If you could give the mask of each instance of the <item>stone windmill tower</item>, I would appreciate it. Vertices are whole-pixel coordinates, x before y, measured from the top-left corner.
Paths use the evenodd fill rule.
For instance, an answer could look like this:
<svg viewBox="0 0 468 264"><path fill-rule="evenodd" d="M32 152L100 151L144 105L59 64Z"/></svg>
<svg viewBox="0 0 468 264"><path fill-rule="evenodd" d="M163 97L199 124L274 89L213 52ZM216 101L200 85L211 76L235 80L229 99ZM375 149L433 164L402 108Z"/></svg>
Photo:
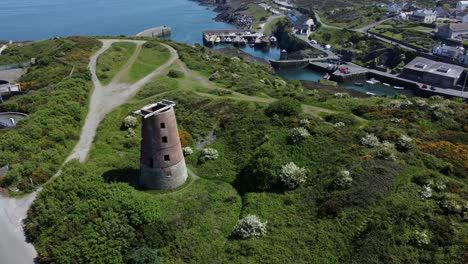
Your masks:
<svg viewBox="0 0 468 264"><path fill-rule="evenodd" d="M176 188L185 182L187 178L187 170L178 132L177 123L174 109L175 103L167 100L163 100L157 103L148 105L134 113L142 117L142 131L141 150L140 165L141 173L138 181L140 188L154 190L168 190Z"/></svg>

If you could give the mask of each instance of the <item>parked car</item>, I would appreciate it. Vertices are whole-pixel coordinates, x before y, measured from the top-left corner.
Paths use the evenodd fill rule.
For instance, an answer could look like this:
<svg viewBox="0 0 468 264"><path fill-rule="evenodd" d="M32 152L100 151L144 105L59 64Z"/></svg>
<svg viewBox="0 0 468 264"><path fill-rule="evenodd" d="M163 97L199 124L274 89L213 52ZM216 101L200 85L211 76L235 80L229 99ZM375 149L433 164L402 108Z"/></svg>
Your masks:
<svg viewBox="0 0 468 264"><path fill-rule="evenodd" d="M315 40L312 40L308 43L313 44L317 44L319 43Z"/></svg>

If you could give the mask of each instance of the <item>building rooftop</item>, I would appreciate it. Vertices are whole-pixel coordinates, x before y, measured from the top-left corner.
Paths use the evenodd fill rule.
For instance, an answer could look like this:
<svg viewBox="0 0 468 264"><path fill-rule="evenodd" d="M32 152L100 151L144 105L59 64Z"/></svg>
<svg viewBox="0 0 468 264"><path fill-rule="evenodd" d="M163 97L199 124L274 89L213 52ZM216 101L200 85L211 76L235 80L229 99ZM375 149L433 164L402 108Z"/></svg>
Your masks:
<svg viewBox="0 0 468 264"><path fill-rule="evenodd" d="M450 24L441 26L441 28L443 27L447 27L451 29L451 30L455 32L460 31L468 31L468 23L452 23Z"/></svg>
<svg viewBox="0 0 468 264"><path fill-rule="evenodd" d="M141 109L133 113L136 115L140 115L145 119L157 114L162 113L168 111L174 107L176 105L175 102L168 100L164 100L164 99L159 102L151 104L145 106Z"/></svg>
<svg viewBox="0 0 468 264"><path fill-rule="evenodd" d="M425 72L438 75L445 76L453 78L460 78L461 74L463 73L464 69L463 67L451 64L440 62L435 61L425 58L421 57L417 57L405 66L405 69L408 69L416 71Z"/></svg>
<svg viewBox="0 0 468 264"><path fill-rule="evenodd" d="M413 13L413 16L422 17L423 17L436 14L436 12L432 10L428 9L420 9L422 10L418 10Z"/></svg>

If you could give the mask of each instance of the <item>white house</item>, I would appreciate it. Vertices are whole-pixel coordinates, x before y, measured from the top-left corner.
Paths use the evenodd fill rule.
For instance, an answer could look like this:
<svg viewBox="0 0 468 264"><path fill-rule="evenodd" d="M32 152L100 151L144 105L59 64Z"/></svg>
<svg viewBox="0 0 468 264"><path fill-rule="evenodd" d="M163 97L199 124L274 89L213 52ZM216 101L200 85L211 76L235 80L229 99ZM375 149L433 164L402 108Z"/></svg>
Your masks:
<svg viewBox="0 0 468 264"><path fill-rule="evenodd" d="M437 16L437 12L434 11L429 9L423 9L413 12L413 14L408 18L411 20L420 22L425 23L434 23L436 20Z"/></svg>
<svg viewBox="0 0 468 264"><path fill-rule="evenodd" d="M457 4L456 9L461 10L466 10L464 9L468 8L468 1L459 1Z"/></svg>

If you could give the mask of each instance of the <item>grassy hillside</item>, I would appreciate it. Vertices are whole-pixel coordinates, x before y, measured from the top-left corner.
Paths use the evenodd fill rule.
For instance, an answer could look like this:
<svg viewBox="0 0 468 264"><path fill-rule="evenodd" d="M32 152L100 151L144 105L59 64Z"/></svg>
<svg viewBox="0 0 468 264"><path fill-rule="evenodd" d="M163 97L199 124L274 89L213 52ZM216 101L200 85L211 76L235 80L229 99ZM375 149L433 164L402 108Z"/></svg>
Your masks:
<svg viewBox="0 0 468 264"><path fill-rule="evenodd" d="M128 74L124 79L129 82L134 82L139 80L146 76L169 60L170 54L168 50L157 42L149 42L144 44L135 62L129 70Z"/></svg>
<svg viewBox="0 0 468 264"><path fill-rule="evenodd" d="M238 58L227 58L202 49L171 43L179 52L182 59L192 71L157 78L141 90L132 101L111 113L100 126L89 161L84 164L69 164L61 177L47 184L30 211L26 227L43 263L245 263L461 263L467 262L468 228L466 224L468 195L467 180L468 108L462 102L435 97L429 99L397 97L393 98L351 98L346 94L329 92L319 89L304 89L300 83L284 83L263 67ZM177 101L176 112L183 145L192 147L193 153L186 158L187 164L199 177L173 192L144 192L130 185L139 174L139 148L141 123L131 130L122 128L122 122L132 111L163 98ZM250 214L257 215L266 225L266 235L241 240L234 232L238 220ZM217 150L219 158L211 160L204 159L203 150L196 148L197 143L213 133L216 139L207 146ZM285 166L292 162L303 170L297 186L288 185ZM174 65L172 71L184 72L180 65Z"/></svg>
<svg viewBox="0 0 468 264"><path fill-rule="evenodd" d="M27 118L21 120L15 128L0 130L0 166L11 165L11 171L4 177L0 177L0 187L21 191L30 191L37 185L43 183L56 173L60 166L79 138L79 133L86 114L88 96L91 89L90 75L87 70L87 66L91 52L101 45L99 41L91 38L72 37L70 38L49 40L33 44L33 52L30 56L37 58L37 64L28 69L27 73L21 77L22 82L30 79L28 88L36 90L14 98L0 105L0 111L15 111L28 114ZM26 45L24 54L29 54L31 47ZM17 52L22 53L22 48Z"/></svg>
<svg viewBox="0 0 468 264"><path fill-rule="evenodd" d="M136 47L136 43L124 42L119 42L112 44L112 46L98 58L97 63L97 75L100 80L102 84L106 85L111 82L114 77L121 71L135 51Z"/></svg>

